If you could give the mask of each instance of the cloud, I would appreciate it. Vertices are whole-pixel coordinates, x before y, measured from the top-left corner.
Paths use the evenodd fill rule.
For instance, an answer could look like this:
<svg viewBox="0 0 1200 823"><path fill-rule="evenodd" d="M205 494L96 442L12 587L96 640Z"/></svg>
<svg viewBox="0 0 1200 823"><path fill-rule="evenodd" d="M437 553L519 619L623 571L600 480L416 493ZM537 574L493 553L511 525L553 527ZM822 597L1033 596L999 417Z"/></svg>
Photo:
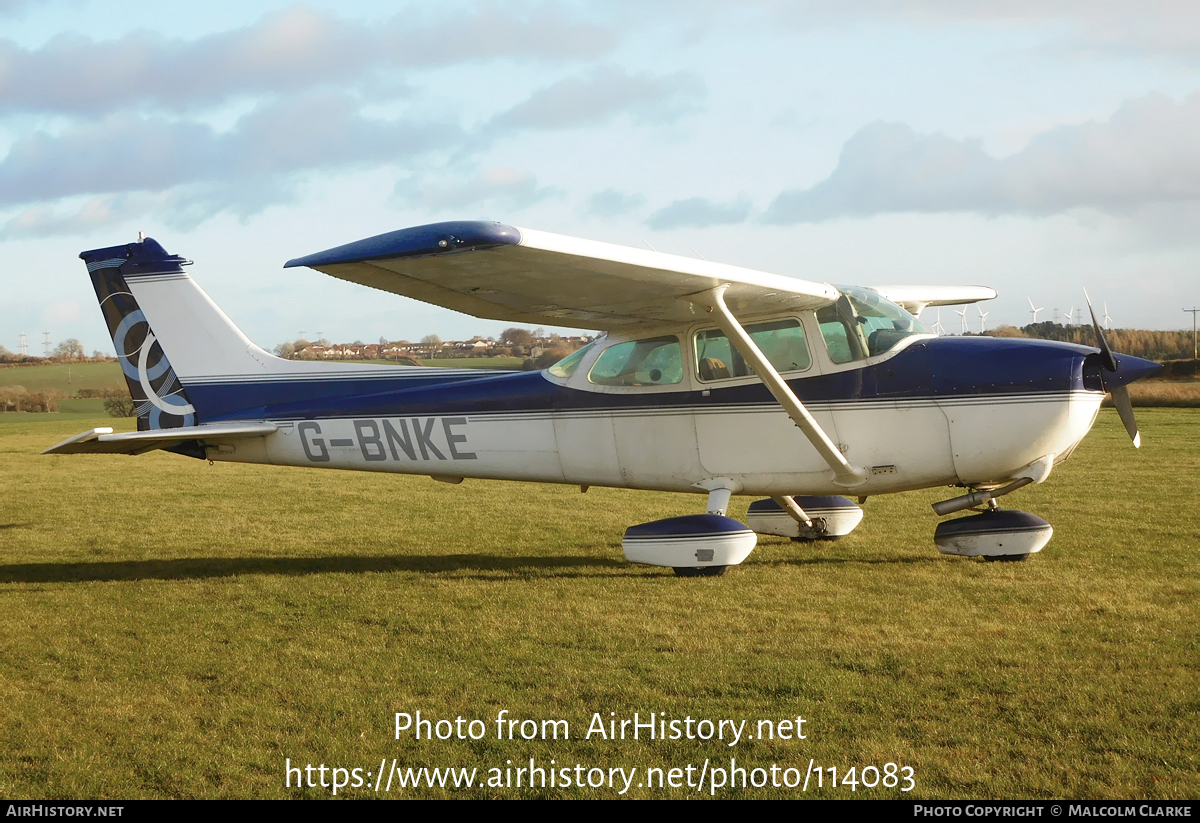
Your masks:
<svg viewBox="0 0 1200 823"><path fill-rule="evenodd" d="M618 68L605 67L584 76L566 78L536 92L527 100L496 116L487 127L490 132L523 129L562 129L599 123L621 114L628 114L637 122L667 122L696 109L705 90L703 80L688 71L659 76L642 73L631 75Z"/></svg>
<svg viewBox="0 0 1200 823"><path fill-rule="evenodd" d="M1111 212L1126 212L1151 203L1200 200L1200 153L1194 149L1200 141L1200 93L1192 93L1179 104L1159 93L1124 103L1107 122L1058 127L1033 138L1023 150L1002 160L987 155L976 140L956 140L941 134L921 135L905 124L877 123L864 127L846 142L833 174L810 188L782 192L764 214L764 222L779 224L819 221L839 217L862 217L891 212L976 212L986 214L1050 214L1084 206Z"/></svg>
<svg viewBox="0 0 1200 823"><path fill-rule="evenodd" d="M114 40L98 41L79 34L60 34L36 49L24 49L11 40L0 40L0 113L20 111L77 114L98 114L145 102L169 110L220 103L240 96L288 92L364 81L367 93L381 87L370 82L374 72L387 69L442 66L500 59L547 61L591 60L609 51L617 41L613 32L595 25L570 19L555 7L530 6L527 15L482 2L468 11L431 17L408 9L381 23L348 21L301 6L267 14L250 26L182 41L147 31L134 31ZM22 4L6 0L13 10Z"/></svg>
<svg viewBox="0 0 1200 823"><path fill-rule="evenodd" d="M354 102L344 95L315 93L258 107L238 120L231 130L219 133L206 124L122 113L74 127L54 135L39 131L16 140L0 164L0 206L43 202L79 195L142 191L154 192L192 183L222 183L249 188L285 175L319 169L337 169L399 161L460 142L465 138L458 128L434 123L368 119L357 113Z"/></svg>
<svg viewBox="0 0 1200 823"><path fill-rule="evenodd" d="M407 206L431 210L464 209L487 203L514 210L523 208L549 197L560 196L564 193L556 187L539 187L534 174L509 167L493 167L484 170L467 182L457 185L440 185L426 181L415 188L403 183L397 185L397 198Z"/></svg>
<svg viewBox="0 0 1200 823"><path fill-rule="evenodd" d="M643 196L634 194L626 194L613 189L607 189L589 196L585 215L606 218L612 217L629 212L642 206L646 201Z"/></svg>
<svg viewBox="0 0 1200 823"><path fill-rule="evenodd" d="M716 225L734 224L744 222L751 212L750 203L741 200L732 204L721 204L702 198L697 197L674 202L652 214L646 223L652 230L665 230L679 228L705 228Z"/></svg>
<svg viewBox="0 0 1200 823"><path fill-rule="evenodd" d="M0 240L23 239L48 236L69 235L84 233L123 221L127 213L120 198L105 197L90 199L77 209L65 214L46 206L38 206L23 212L9 219L0 230Z"/></svg>

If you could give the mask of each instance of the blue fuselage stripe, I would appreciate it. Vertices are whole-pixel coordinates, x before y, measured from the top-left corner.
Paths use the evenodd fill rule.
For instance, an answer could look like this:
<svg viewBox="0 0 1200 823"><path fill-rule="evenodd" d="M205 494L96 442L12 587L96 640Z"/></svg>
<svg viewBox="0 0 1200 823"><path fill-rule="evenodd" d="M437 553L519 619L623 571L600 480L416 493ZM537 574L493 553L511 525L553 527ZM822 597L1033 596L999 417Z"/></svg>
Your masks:
<svg viewBox="0 0 1200 823"><path fill-rule="evenodd" d="M255 381L185 383L189 395L205 423L227 419L302 419L336 417L376 417L405 414L596 412L608 409L619 413L719 409L727 412L775 403L761 382L732 386L706 385L707 397L701 391L606 393L568 389L549 380L540 372L508 372L496 374L443 374L315 380L302 378ZM1009 395L1064 394L1083 390L1083 360L1095 350L1069 344L1005 338L940 338L916 343L882 363L836 373L789 380L801 402L819 404L937 401Z"/></svg>

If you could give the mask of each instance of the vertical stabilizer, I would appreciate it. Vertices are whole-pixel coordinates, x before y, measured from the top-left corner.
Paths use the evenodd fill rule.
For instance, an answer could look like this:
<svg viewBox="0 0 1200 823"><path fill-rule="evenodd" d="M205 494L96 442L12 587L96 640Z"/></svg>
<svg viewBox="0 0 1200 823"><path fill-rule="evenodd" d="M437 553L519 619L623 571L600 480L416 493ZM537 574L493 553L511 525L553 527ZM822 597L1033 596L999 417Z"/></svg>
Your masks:
<svg viewBox="0 0 1200 823"><path fill-rule="evenodd" d="M262 374L272 357L249 340L181 268L191 262L166 252L155 240L148 238L134 243L83 252L80 257L85 261L136 408L139 431L197 425L204 416L189 399L186 384L211 374L236 375Z"/></svg>

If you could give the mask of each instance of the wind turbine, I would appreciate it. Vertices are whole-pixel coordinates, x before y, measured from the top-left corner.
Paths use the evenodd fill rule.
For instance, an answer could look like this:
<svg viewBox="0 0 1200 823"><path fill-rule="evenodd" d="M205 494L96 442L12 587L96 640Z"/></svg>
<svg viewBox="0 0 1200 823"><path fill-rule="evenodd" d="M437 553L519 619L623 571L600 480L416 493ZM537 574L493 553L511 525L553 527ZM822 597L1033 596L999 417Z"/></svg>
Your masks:
<svg viewBox="0 0 1200 823"><path fill-rule="evenodd" d="M933 331L936 335L941 336L946 333L945 329L940 319L940 306L937 312L937 320L933 327Z"/></svg>
<svg viewBox="0 0 1200 823"><path fill-rule="evenodd" d="M1076 325L1075 316L1075 310L1073 306L1068 313L1067 318L1067 326L1070 327Z"/></svg>
<svg viewBox="0 0 1200 823"><path fill-rule="evenodd" d="M1031 308L1031 313L1033 318L1031 323L1036 324L1037 320L1037 313L1044 309L1044 307L1035 307L1033 304L1031 299L1027 297L1027 299Z"/></svg>
<svg viewBox="0 0 1200 823"><path fill-rule="evenodd" d="M961 334L965 335L967 332L967 322L965 316L967 309L965 308L962 310L955 310L955 314L956 313L960 315L961 327Z"/></svg>
<svg viewBox="0 0 1200 823"><path fill-rule="evenodd" d="M985 322L988 313L983 312L981 308L977 304L977 309L980 315L980 333L982 334L986 331Z"/></svg>
<svg viewBox="0 0 1200 823"><path fill-rule="evenodd" d="M1111 319L1108 313L1106 302L1104 305L1104 326L1105 330L1108 330Z"/></svg>

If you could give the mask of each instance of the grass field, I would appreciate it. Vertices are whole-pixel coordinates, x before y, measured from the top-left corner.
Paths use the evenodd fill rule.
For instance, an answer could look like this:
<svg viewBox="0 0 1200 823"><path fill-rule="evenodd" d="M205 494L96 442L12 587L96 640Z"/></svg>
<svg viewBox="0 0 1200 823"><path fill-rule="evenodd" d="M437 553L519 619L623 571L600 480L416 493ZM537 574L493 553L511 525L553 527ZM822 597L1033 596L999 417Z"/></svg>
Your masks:
<svg viewBox="0 0 1200 823"><path fill-rule="evenodd" d="M808 787L811 797L1012 798L1194 798L1200 795L1200 689L1197 480L1200 413L1184 408L1139 411L1144 446L1135 452L1112 410L1048 481L1005 500L1049 519L1056 533L1043 553L1016 565L943 557L933 547L930 502L948 496L947 489L870 499L861 528L841 542L813 547L765 537L750 558L724 578L687 579L623 562L619 538L627 525L698 510L700 497L475 481L452 487L422 478L206 463L172 455L43 457L38 451L94 423L31 415L0 417L1 545L0 796L15 798L328 797L329 789L285 788L285 761L378 772L381 760L414 767L515 768L526 764L638 769L626 797L697 797L696 788L639 788L647 768L756 767L884 767L887 762L911 767L916 788L902 796L897 788ZM583 740L593 713L630 719L634 711L676 718L750 720L804 717L806 740ZM610 788L410 788L341 790L346 797L613 797ZM423 718L487 720L485 739L415 741L408 731L395 740L394 714L419 710ZM570 740L496 740L494 719L502 709L513 719L566 719ZM717 797L800 797L799 788L717 789Z"/></svg>
<svg viewBox="0 0 1200 823"><path fill-rule="evenodd" d="M0 368L0 386L20 385L30 390L41 390L47 388L57 388L69 397L82 389L101 389L124 382L119 364L116 360L69 364L51 363L43 365L25 366L13 366Z"/></svg>

